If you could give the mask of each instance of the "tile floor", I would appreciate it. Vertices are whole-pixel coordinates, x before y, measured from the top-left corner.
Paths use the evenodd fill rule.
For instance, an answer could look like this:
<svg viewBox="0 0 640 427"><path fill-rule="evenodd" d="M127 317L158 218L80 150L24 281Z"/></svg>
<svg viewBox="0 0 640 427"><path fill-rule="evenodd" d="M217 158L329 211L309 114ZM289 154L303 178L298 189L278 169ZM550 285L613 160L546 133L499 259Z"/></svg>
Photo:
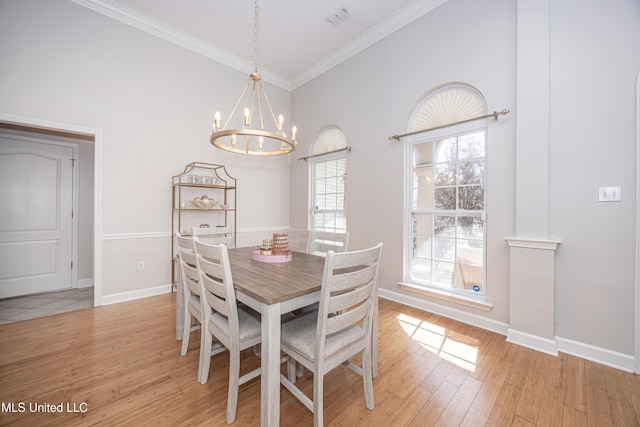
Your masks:
<svg viewBox="0 0 640 427"><path fill-rule="evenodd" d="M40 317L91 307L93 306L94 291L93 287L88 287L84 288L74 289L17 297L0 299L0 325Z"/></svg>

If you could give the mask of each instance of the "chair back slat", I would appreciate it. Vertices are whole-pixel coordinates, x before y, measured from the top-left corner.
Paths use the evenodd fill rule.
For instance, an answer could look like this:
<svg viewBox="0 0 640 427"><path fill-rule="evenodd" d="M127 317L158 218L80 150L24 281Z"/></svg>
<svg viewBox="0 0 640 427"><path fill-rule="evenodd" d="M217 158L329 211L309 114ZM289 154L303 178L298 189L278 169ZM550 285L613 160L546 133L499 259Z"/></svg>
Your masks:
<svg viewBox="0 0 640 427"><path fill-rule="evenodd" d="M207 258L202 258L200 261L200 268L203 274L201 276L202 285L206 291L205 296L207 302L214 310L227 316L228 314L226 299L227 301L227 291L223 280L224 274L222 266Z"/></svg>
<svg viewBox="0 0 640 427"><path fill-rule="evenodd" d="M371 287L374 283L370 281L368 285L359 287L330 297L328 303L328 313L334 313L340 311L346 310L350 307L365 303L371 294Z"/></svg>
<svg viewBox="0 0 640 427"><path fill-rule="evenodd" d="M199 241L213 245L224 244L228 247L234 247L234 233L232 227L228 226L222 227L210 227L208 228L192 227L192 235L195 239L197 237Z"/></svg>
<svg viewBox="0 0 640 427"><path fill-rule="evenodd" d="M354 271L350 270L332 277L332 292L335 292L354 288L365 285L375 278L377 266L375 265L371 265L369 266L360 266L360 268ZM359 267L350 267L354 269Z"/></svg>
<svg viewBox="0 0 640 427"><path fill-rule="evenodd" d="M350 256L344 256L336 255L333 266L334 270L338 270L353 267L364 266L368 266L373 264L377 262L378 258L378 254L374 251L369 251L366 250L362 251L355 251L351 252Z"/></svg>
<svg viewBox="0 0 640 427"><path fill-rule="evenodd" d="M181 268L185 285L190 293L197 295L201 295L200 287L198 282L199 278L197 270L194 266L184 263L181 263Z"/></svg>
<svg viewBox="0 0 640 427"><path fill-rule="evenodd" d="M288 242L290 251L305 253L309 253L310 234L310 230L296 229L290 229L290 228L283 231L288 234Z"/></svg>
<svg viewBox="0 0 640 427"><path fill-rule="evenodd" d="M363 304L352 306L349 310L345 310L341 312L337 312L332 316L327 318L326 333L328 335L338 332L352 326L361 320L365 318L369 310L368 304Z"/></svg>
<svg viewBox="0 0 640 427"><path fill-rule="evenodd" d="M335 252L346 252L348 249L348 244L349 236L348 232L343 233L322 231L314 231L311 232L309 247L309 253L323 255L331 250Z"/></svg>

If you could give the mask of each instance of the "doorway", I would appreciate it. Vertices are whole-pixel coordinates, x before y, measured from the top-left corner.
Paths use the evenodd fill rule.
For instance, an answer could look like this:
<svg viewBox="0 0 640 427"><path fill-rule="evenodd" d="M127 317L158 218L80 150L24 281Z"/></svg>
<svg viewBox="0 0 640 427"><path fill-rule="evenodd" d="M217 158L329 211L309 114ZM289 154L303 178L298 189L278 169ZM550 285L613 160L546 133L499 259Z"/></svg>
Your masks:
<svg viewBox="0 0 640 427"><path fill-rule="evenodd" d="M76 259L74 267L75 276L72 282L72 291L83 291L84 300L90 292L91 306L97 306L102 305L101 265L101 244L99 236L101 235L100 195L101 131L77 126L44 121L37 119L8 115L0 113L0 132L17 134L41 140L46 140L78 146L78 151L74 167L78 186L77 192L73 194L74 206L74 216L78 219L77 228L75 234L76 252L72 255Z"/></svg>

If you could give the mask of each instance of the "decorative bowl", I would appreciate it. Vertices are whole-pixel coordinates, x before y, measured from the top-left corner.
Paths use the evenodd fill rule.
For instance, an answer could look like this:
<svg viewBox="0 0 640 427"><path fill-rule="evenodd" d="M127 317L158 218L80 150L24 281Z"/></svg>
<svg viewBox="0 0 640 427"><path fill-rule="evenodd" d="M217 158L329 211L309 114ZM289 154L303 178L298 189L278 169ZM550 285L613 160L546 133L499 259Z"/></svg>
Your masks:
<svg viewBox="0 0 640 427"><path fill-rule="evenodd" d="M212 199L205 195L202 195L204 196L194 198L193 203L197 206L202 209L210 209L214 207L218 204L218 201Z"/></svg>
<svg viewBox="0 0 640 427"><path fill-rule="evenodd" d="M229 204L220 204L220 208L224 210L228 210L230 206Z"/></svg>

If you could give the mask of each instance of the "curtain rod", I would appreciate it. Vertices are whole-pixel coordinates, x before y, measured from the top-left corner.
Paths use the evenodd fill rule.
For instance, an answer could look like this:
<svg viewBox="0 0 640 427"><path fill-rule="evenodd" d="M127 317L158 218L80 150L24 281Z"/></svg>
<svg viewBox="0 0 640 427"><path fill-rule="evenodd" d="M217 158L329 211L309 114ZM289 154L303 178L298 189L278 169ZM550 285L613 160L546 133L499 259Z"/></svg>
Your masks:
<svg viewBox="0 0 640 427"><path fill-rule="evenodd" d="M303 160L305 160L316 157L330 154L338 152L345 151L351 152L351 146L347 146L347 147L323 153L313 155L299 158L297 159L298 161Z"/></svg>
<svg viewBox="0 0 640 427"><path fill-rule="evenodd" d="M483 116L473 118L452 123L444 125L416 131L411 132L399 135L394 135L387 138L390 140L394 140L399 141L403 137L409 136L425 132L450 127L456 125L470 122L487 118L493 117L497 122L499 115L507 115L510 111L506 109L502 109L504 110L498 112L494 110L494 113Z"/></svg>

